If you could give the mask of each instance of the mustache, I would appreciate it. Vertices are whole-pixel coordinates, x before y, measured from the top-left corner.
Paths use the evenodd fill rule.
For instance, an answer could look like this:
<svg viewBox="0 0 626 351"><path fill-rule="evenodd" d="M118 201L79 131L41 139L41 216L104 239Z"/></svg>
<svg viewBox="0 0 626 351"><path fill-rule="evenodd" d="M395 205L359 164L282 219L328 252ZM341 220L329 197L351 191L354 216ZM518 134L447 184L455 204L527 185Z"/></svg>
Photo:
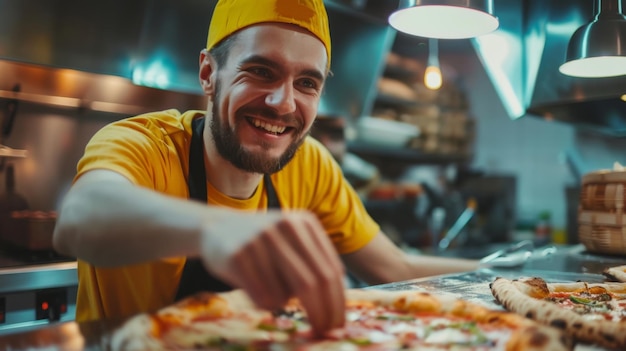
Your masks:
<svg viewBox="0 0 626 351"><path fill-rule="evenodd" d="M303 129L302 121L296 117L293 113L283 115L279 115L276 111L270 108L258 107L244 107L237 112L237 116L241 117L245 117L247 115L258 116L263 118L269 120L280 122L283 124L295 127L295 129L299 131Z"/></svg>

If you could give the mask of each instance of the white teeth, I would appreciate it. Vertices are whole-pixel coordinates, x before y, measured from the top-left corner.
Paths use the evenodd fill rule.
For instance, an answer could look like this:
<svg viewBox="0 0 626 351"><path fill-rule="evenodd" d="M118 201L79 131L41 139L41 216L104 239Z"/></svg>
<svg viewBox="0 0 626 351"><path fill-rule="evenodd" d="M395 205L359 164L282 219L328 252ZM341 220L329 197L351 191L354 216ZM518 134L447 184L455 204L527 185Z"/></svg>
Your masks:
<svg viewBox="0 0 626 351"><path fill-rule="evenodd" d="M257 119L253 119L253 123L256 127L261 128L267 131L275 134L279 134L284 132L286 128L287 127L283 126L272 125L263 121Z"/></svg>

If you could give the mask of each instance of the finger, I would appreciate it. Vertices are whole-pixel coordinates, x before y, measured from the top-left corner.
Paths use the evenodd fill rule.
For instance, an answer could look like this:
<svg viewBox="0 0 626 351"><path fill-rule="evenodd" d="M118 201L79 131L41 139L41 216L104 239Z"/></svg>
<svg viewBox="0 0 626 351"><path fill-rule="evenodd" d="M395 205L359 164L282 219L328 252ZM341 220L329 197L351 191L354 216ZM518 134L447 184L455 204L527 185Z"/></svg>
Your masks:
<svg viewBox="0 0 626 351"><path fill-rule="evenodd" d="M324 302L325 306L321 306L328 312L323 315L329 319L325 321L331 329L343 326L345 322L345 297L344 274L343 266L336 253L332 247L324 248L324 242L328 242L325 237L313 241L319 252L327 254L319 256L327 256L317 258L316 262L321 264L312 267L314 273L318 278L320 289L316 289L319 295L317 299Z"/></svg>
<svg viewBox="0 0 626 351"><path fill-rule="evenodd" d="M251 256L248 260L249 263L257 267L258 274L257 279L259 279L261 286L259 292L262 297L263 303L260 307L272 310L280 308L284 306L291 294L288 284L284 281L279 273L282 268L273 264L272 256L281 249L274 240L276 229L269 229L267 233L261 236L251 247Z"/></svg>
<svg viewBox="0 0 626 351"><path fill-rule="evenodd" d="M332 265L334 269L344 274L345 272L343 264L340 259L336 250L326 231L319 221L317 217L310 213L306 213L305 216L306 220L305 222L308 227L308 230L313 233L318 233L322 235L314 235L310 236L317 246L321 247L320 252L328 262Z"/></svg>
<svg viewBox="0 0 626 351"><path fill-rule="evenodd" d="M284 266L289 265L290 269L285 269L280 272L287 283L291 292L293 292L293 296L297 297L303 307L307 313L308 320L315 334L323 333L331 328L329 323L325 319L327 313L334 313L334 311L328 311L327 306L320 300L318 291L325 289L316 282L316 278L309 268L295 252L293 248L289 247L276 256L276 261L281 261Z"/></svg>
<svg viewBox="0 0 626 351"><path fill-rule="evenodd" d="M328 235L317 218L318 217L313 217L313 221L307 222L310 227L312 232L322 233L324 235L318 235L312 236L312 239L316 241L316 244L322 247L321 252L326 254L326 258L327 260L337 272L343 276L345 275L345 268L343 262L342 262L336 249Z"/></svg>
<svg viewBox="0 0 626 351"><path fill-rule="evenodd" d="M233 274L241 287L245 289L258 307L266 309L276 309L282 307L289 297L289 293L287 284L280 280L275 267L271 265L272 261L270 257L276 248L268 242L267 235L263 234L249 243L239 252L231 258L231 267L233 267Z"/></svg>
<svg viewBox="0 0 626 351"><path fill-rule="evenodd" d="M316 294L309 297L309 301L314 305L307 307L311 310L316 311L315 317L322 319L319 323L320 328L314 330L319 337L325 331L343 326L345 322L345 288L343 282L343 275L339 274L328 269L324 270L324 268L320 267L321 271L313 273L318 276L319 285L317 289L309 289L308 291Z"/></svg>
<svg viewBox="0 0 626 351"><path fill-rule="evenodd" d="M263 283L258 271L257 267L249 257L251 256L243 251L240 251L231 257L225 269L225 271L221 272L222 278L234 287L241 288L247 291L252 298L254 296L256 291L261 291L263 288Z"/></svg>
<svg viewBox="0 0 626 351"><path fill-rule="evenodd" d="M297 296L306 310L312 327L317 334L321 334L330 329L342 324L345 306L342 302L343 292L343 276L340 270L330 265L326 257L332 257L332 253L320 252L328 249L316 244L317 240L313 240L311 236L320 235L326 235L318 232L311 232L311 227L306 225L305 221L292 220L281 224L281 229L291 234L283 236L289 241L290 245L286 245L286 249L282 250L278 258L290 265L294 273L289 273L283 276Z"/></svg>
<svg viewBox="0 0 626 351"><path fill-rule="evenodd" d="M328 280L327 289L320 289L319 293L326 295L321 297L321 301L325 301L328 305L327 309L338 312L326 314L330 319L331 328L343 326L345 322L345 287L344 282L345 272L344 267L334 247L331 243L326 233L316 217L311 215L305 223L310 232L319 234L307 236L312 240L312 245L317 247L316 254L318 253L327 264L319 265L321 279Z"/></svg>

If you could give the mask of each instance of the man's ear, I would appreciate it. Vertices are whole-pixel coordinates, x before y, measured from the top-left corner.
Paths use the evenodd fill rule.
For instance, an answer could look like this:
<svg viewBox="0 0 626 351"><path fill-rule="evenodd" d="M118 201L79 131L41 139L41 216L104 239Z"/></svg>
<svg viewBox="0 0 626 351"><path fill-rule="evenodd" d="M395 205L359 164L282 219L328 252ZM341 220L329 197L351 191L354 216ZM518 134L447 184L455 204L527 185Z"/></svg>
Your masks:
<svg viewBox="0 0 626 351"><path fill-rule="evenodd" d="M216 78L215 76L217 71L216 68L216 63L214 59L210 53L205 48L200 52L199 63L199 81L202 89L205 95L211 95L215 86L214 82Z"/></svg>

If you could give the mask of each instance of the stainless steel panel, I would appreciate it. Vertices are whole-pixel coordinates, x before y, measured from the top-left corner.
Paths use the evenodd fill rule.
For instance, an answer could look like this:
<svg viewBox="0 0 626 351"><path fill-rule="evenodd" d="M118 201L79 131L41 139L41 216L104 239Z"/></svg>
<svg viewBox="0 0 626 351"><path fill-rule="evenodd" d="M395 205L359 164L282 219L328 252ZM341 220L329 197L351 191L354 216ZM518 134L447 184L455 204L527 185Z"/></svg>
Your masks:
<svg viewBox="0 0 626 351"><path fill-rule="evenodd" d="M0 57L7 59L114 75L126 77L130 75L130 63L134 58L132 54L139 42L147 0L122 1L40 0L0 0Z"/></svg>
<svg viewBox="0 0 626 351"><path fill-rule="evenodd" d="M0 159L0 184L4 184L5 173L1 167L9 162L14 165L16 182L15 191L27 199L32 210L56 210L61 198L71 183L75 173L77 163L88 141L95 132L106 124L124 117L145 112L173 108L181 110L194 109L204 109L206 105L205 97L198 95L166 91L132 84L129 80L114 76L89 73L74 70L58 69L39 65L23 64L0 60L0 109L10 101L17 101L17 113L11 133L1 143L16 149L25 149L29 155L25 158ZM12 92L15 85L20 85L20 92ZM0 186L0 193L5 191L4 186Z"/></svg>
<svg viewBox="0 0 626 351"><path fill-rule="evenodd" d="M6 318L5 323L0 324L0 336L14 333L27 331L47 327L61 323L75 320L76 309L75 305L76 301L76 296L77 286L66 287L68 301L67 302L67 311L61 315L59 320L55 321L50 321L47 319L36 319L35 304L37 291L26 291L18 293L0 294L0 296L5 298L7 309L5 313Z"/></svg>
<svg viewBox="0 0 626 351"><path fill-rule="evenodd" d="M48 288L76 286L78 284L77 271L77 262L65 262L63 263L46 264L13 268L6 268L0 269L0 293L14 293L24 291L29 291Z"/></svg>
<svg viewBox="0 0 626 351"><path fill-rule="evenodd" d="M0 335L30 330L47 326L54 323L73 321L75 317L75 306L78 280L77 279L76 262L67 262L63 263L46 264L22 267L0 269L0 295L5 301L5 322L0 324ZM67 297L66 312L62 313L58 320L37 319L36 310L37 294L52 288L64 290Z"/></svg>

